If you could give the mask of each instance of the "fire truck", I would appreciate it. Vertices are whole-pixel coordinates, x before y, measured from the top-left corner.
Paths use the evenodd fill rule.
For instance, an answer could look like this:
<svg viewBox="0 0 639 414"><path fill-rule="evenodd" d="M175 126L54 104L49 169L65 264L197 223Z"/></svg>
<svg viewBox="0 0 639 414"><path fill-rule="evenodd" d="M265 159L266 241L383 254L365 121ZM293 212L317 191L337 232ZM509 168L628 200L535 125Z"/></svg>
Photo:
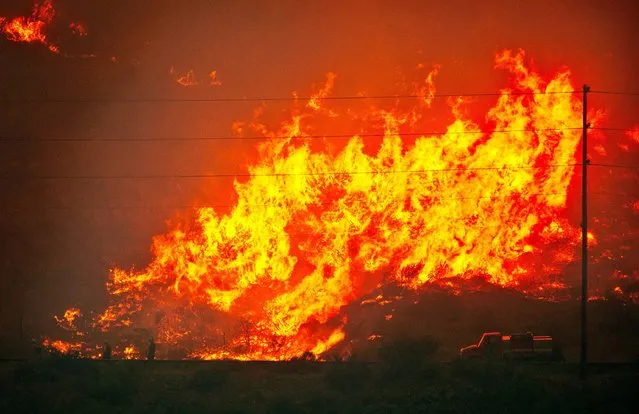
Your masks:
<svg viewBox="0 0 639 414"><path fill-rule="evenodd" d="M516 333L507 335L499 332L486 332L482 336L478 343L461 348L460 355L463 359L494 359L517 360L554 361L560 362L564 361L561 349L551 336L538 336L530 332L522 333Z"/></svg>

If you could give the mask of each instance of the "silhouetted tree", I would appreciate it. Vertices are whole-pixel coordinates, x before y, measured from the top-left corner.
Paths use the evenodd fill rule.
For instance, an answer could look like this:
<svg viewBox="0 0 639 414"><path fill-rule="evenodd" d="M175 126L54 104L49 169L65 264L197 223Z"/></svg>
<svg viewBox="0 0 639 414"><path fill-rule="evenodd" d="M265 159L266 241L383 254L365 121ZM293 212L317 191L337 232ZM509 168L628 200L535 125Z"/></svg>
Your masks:
<svg viewBox="0 0 639 414"><path fill-rule="evenodd" d="M248 352L251 350L251 336L253 329L253 324L248 318L243 318L240 322L240 329L241 333L244 343L245 347L245 351Z"/></svg>

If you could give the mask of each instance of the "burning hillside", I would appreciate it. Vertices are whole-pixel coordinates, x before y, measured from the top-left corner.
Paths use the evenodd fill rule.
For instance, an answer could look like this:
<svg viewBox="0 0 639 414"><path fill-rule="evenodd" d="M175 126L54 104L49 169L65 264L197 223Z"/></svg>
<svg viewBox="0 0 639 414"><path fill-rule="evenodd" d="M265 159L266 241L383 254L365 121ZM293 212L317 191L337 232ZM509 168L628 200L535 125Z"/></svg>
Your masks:
<svg viewBox="0 0 639 414"><path fill-rule="evenodd" d="M85 345L89 354L98 355L97 337L127 339L142 331L167 349L182 349L191 357L209 359L225 358L283 360L310 351L318 355L344 340L346 319L340 311L346 305L390 282L417 290L428 283L456 286L481 277L493 284L532 293L564 287L565 280L558 278L564 266L574 262L581 232L569 224L566 214L581 136L581 99L566 70L546 79L527 66L522 52L503 51L496 56L496 67L510 73L510 84L494 96L495 102L480 124L465 115L463 99L449 100L454 119L442 133L423 133L422 121L435 97L436 66L411 93L412 107L379 108L371 106L358 113L331 108L330 93L337 76L329 73L326 83L307 99L296 98L290 117L275 129L256 121L234 125L240 137L247 131L263 136L258 161L248 166L248 174L235 178L236 204L226 213L207 206L195 210L193 219L152 240L153 261L143 270L112 269L106 285L112 302L104 312L89 318L91 335L76 326L80 311L74 308L57 321ZM347 126L357 120L363 125L359 134L351 135L344 146L333 151L319 145L332 136L313 133L319 125ZM124 343L120 352L133 354L132 343ZM599 116L594 112L589 120L594 127ZM371 141L380 145L370 152Z"/></svg>

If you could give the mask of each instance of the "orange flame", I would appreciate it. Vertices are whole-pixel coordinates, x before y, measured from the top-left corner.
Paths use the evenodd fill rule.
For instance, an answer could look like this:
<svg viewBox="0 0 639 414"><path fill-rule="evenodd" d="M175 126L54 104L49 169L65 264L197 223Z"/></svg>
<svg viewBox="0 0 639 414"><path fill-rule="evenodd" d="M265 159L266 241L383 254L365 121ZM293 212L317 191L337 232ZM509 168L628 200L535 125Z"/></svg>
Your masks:
<svg viewBox="0 0 639 414"><path fill-rule="evenodd" d="M72 32L80 36L86 36L87 32L83 25L81 23L73 22L69 24L69 28L73 31Z"/></svg>
<svg viewBox="0 0 639 414"><path fill-rule="evenodd" d="M307 104L307 106L317 111L321 108L320 102L322 98L324 98L330 94L333 88L335 79L337 75L335 73L329 72L326 76L327 79L325 85L311 98Z"/></svg>
<svg viewBox="0 0 639 414"><path fill-rule="evenodd" d="M122 354L122 358L126 360L139 359L141 356L140 352L134 347L136 346L126 346L123 351Z"/></svg>
<svg viewBox="0 0 639 414"><path fill-rule="evenodd" d="M364 117L370 130L380 130L381 142L375 155L366 154L364 138L354 135L337 154L314 151L305 131L314 117L327 116L335 122L350 115L323 109L336 77L330 73L325 84L275 132L256 122L248 126L270 138L260 145L260 161L248 167L250 178L235 182L237 204L225 215L208 206L195 211L195 220L153 239L153 260L143 271L112 270L107 286L114 302L94 323L103 331L140 323L145 312L161 309L163 313L153 325L155 337L172 346L190 348L192 358L285 359L310 351L322 353L344 340L344 321L337 318L342 307L382 283L384 274L390 274L390 280L417 289L428 282L450 278L464 279L486 275L492 283L524 289L527 283L573 260L580 233L561 217L566 208L568 187L574 172L575 154L580 142L581 105L578 96L573 95L568 72L562 72L547 81L525 65L523 52L504 51L496 56L496 66L513 74L512 86L500 92L483 128L463 116L458 101L453 103L454 120L442 135L423 135L411 140L401 134L416 123L435 97L433 82L438 66L429 75L417 94L419 108L384 110L372 108ZM547 263L544 246L553 242L562 246ZM560 282L546 280L546 289L563 288ZM191 70L184 83L195 82ZM380 295L374 302L380 304L387 300Z"/></svg>
<svg viewBox="0 0 639 414"><path fill-rule="evenodd" d="M175 81L180 85L186 87L192 87L200 85L195 72L192 68L183 74L178 74L173 66L169 70L169 74L175 77ZM212 70L208 76L210 80L209 83L210 86L221 86L222 82L218 79L218 75L216 70Z"/></svg>
<svg viewBox="0 0 639 414"><path fill-rule="evenodd" d="M434 80L440 68L440 65L435 65L432 70L427 76L422 86L417 87L415 92L425 106L429 108L433 102L436 90ZM418 68L422 68L424 66L419 64Z"/></svg>
<svg viewBox="0 0 639 414"><path fill-rule="evenodd" d="M195 74L193 70L189 70L185 75L179 76L176 80L176 82L183 86L188 87L193 86L197 86L198 84L197 80L195 78Z"/></svg>
<svg viewBox="0 0 639 414"><path fill-rule="evenodd" d="M45 338L42 343L44 347L53 350L62 354L68 354L72 352L78 352L82 349L83 343L74 343L66 341L60 340L52 340L48 338Z"/></svg>
<svg viewBox="0 0 639 414"><path fill-rule="evenodd" d="M0 32L4 34L8 40L16 42L31 43L39 43L46 46L52 53L59 53L61 49L56 45L51 43L45 33L47 26L50 26L56 16L56 12L53 6L52 0L43 0L42 3L35 2L31 15L27 17L21 16L10 19L4 17L0 17ZM73 22L68 25L74 34L81 36L85 36L87 32L81 23Z"/></svg>
<svg viewBox="0 0 639 414"><path fill-rule="evenodd" d="M68 308L62 317L54 316L54 319L57 321L58 325L68 330L77 330L77 327L75 325L75 320L81 316L81 311L77 308Z"/></svg>
<svg viewBox="0 0 639 414"><path fill-rule="evenodd" d="M217 77L217 72L216 70L212 70L209 75L210 81L210 85L213 86L221 86L222 84L222 83Z"/></svg>
<svg viewBox="0 0 639 414"><path fill-rule="evenodd" d="M0 28L9 40L16 42L39 43L46 45L52 52L58 53L58 46L50 45L44 32L45 26L51 23L55 15L55 11L51 0L45 0L40 6L37 2L33 7L32 15L28 17L17 17L10 20L0 17Z"/></svg>

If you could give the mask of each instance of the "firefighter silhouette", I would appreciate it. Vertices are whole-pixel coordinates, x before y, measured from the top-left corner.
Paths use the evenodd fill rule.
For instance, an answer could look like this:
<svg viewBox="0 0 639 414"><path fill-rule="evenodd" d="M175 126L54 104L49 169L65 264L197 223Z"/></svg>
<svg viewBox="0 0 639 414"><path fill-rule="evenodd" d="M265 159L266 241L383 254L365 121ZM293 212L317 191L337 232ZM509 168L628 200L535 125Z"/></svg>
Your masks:
<svg viewBox="0 0 639 414"><path fill-rule="evenodd" d="M147 360L153 360L155 359L156 345L153 338L151 337L149 341L149 345L147 355Z"/></svg>
<svg viewBox="0 0 639 414"><path fill-rule="evenodd" d="M102 355L102 359L105 360L110 360L111 358L112 349L110 344L107 342L105 342L104 345L104 351Z"/></svg>
<svg viewBox="0 0 639 414"><path fill-rule="evenodd" d="M42 357L43 350L43 346L42 343L34 338L32 340L32 345L35 357L38 359Z"/></svg>

